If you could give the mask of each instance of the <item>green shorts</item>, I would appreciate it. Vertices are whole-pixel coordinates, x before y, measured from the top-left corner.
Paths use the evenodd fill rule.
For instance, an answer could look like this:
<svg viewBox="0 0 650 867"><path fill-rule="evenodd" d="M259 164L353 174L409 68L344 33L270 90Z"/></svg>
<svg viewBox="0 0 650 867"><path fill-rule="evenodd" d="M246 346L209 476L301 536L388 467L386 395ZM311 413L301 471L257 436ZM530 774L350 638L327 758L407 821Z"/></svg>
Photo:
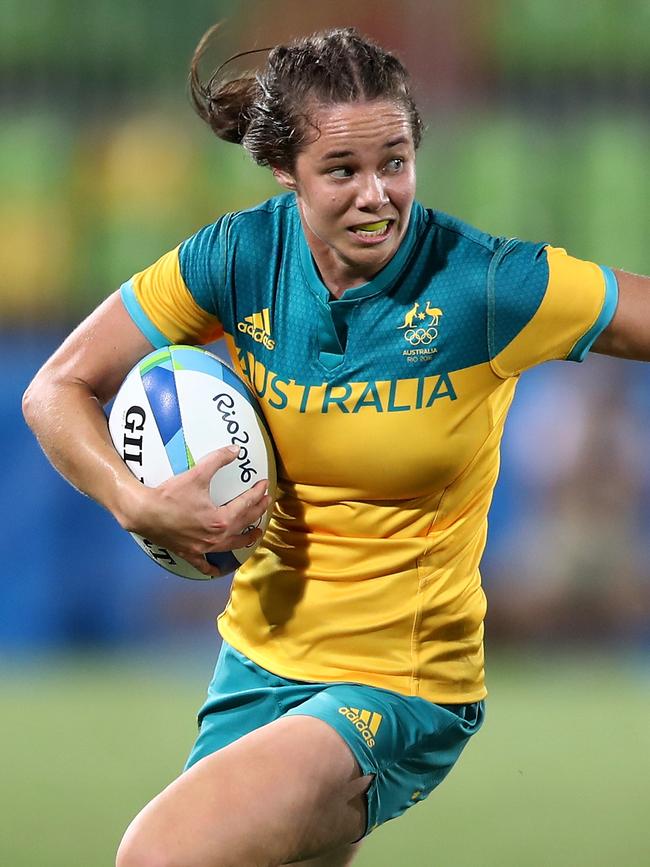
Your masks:
<svg viewBox="0 0 650 867"><path fill-rule="evenodd" d="M364 775L373 773L374 777L367 794L367 833L425 798L449 773L469 739L481 726L484 714L483 702L460 705L438 705L416 697L408 697L384 689L347 682L313 683L286 679L268 672L224 642L208 692L207 700L199 712L199 734L185 768L248 733L283 716L306 715L323 720L336 730L350 748Z"/></svg>

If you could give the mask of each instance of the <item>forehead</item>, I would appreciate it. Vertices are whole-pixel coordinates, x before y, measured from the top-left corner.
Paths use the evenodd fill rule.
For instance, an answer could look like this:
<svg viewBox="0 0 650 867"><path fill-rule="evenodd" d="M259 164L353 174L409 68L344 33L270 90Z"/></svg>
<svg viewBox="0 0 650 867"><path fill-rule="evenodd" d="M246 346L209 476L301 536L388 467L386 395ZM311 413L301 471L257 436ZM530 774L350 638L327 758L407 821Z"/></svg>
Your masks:
<svg viewBox="0 0 650 867"><path fill-rule="evenodd" d="M405 110L394 102L382 100L337 104L328 106L318 105L310 113L310 120L317 130L304 146L303 151L317 158L325 158L330 151L335 153L365 149L373 145L383 147L389 142L401 139L409 145L413 144L410 120Z"/></svg>

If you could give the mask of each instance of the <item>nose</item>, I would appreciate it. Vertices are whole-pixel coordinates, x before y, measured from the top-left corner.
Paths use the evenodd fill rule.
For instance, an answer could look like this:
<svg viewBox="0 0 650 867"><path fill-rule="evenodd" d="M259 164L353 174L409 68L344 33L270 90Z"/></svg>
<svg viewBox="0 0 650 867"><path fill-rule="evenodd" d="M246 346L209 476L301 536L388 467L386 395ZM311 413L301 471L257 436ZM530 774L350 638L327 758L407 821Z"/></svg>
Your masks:
<svg viewBox="0 0 650 867"><path fill-rule="evenodd" d="M357 207L361 210L377 212L390 201L386 191L383 178L374 172L364 175L359 187L357 197Z"/></svg>

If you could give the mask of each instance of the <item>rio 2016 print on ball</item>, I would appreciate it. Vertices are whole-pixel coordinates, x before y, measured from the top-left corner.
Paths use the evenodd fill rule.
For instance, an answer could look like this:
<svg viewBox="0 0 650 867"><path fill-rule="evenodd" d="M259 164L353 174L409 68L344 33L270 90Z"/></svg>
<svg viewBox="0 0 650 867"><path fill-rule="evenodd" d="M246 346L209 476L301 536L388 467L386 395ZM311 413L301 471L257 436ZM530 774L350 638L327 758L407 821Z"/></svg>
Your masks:
<svg viewBox="0 0 650 867"><path fill-rule="evenodd" d="M259 480L268 479L270 494L275 493L276 469L272 443L254 395L231 368L210 352L196 347L175 345L156 350L145 357L131 370L118 391L109 415L109 428L114 446L135 476L148 487L157 486L171 477L189 469L208 453L224 446L235 445L240 447L239 455L230 463L217 471L210 482L210 496L215 505L221 506L248 490ZM135 533L130 534L150 558L172 573L186 578L203 579L209 578L176 554ZM206 554L208 561L219 568L222 574L234 571L251 555L257 545L253 544L247 548ZM265 530L270 516L270 508L255 526Z"/></svg>

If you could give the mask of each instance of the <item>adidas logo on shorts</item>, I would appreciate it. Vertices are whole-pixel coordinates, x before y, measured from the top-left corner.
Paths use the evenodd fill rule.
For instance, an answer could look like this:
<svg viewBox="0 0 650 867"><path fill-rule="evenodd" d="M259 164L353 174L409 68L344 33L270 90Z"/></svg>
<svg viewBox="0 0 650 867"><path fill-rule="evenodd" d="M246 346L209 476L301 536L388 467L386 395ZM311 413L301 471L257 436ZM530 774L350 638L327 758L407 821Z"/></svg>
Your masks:
<svg viewBox="0 0 650 867"><path fill-rule="evenodd" d="M349 720L361 734L370 748L374 747L376 735L382 720L382 715L378 713L345 706L339 708L339 712Z"/></svg>

